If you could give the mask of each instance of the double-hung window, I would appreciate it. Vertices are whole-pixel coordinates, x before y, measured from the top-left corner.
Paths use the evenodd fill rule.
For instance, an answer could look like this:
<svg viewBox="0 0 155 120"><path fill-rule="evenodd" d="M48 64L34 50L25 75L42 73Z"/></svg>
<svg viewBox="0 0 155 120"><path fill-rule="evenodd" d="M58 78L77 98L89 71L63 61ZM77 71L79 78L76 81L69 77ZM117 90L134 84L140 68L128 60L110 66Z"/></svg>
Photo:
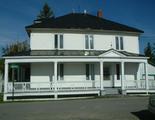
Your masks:
<svg viewBox="0 0 155 120"><path fill-rule="evenodd" d="M57 71L58 75L58 80L64 80L64 64L60 63L59 65L58 63L58 73Z"/></svg>
<svg viewBox="0 0 155 120"><path fill-rule="evenodd" d="M92 35L85 35L85 49L94 49L94 36Z"/></svg>
<svg viewBox="0 0 155 120"><path fill-rule="evenodd" d="M61 34L55 34L54 37L54 48L57 49L63 49L63 35Z"/></svg>
<svg viewBox="0 0 155 120"><path fill-rule="evenodd" d="M117 37L119 36L115 37L116 49L119 50L124 50L124 44L123 37Z"/></svg>
<svg viewBox="0 0 155 120"><path fill-rule="evenodd" d="M94 64L86 64L86 80L95 80L95 75Z"/></svg>

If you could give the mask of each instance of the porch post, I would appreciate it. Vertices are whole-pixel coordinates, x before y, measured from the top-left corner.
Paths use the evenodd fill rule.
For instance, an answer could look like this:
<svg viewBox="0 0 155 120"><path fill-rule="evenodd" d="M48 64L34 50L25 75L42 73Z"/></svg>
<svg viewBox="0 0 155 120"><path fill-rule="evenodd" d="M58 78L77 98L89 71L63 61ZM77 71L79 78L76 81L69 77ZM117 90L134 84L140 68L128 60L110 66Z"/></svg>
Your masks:
<svg viewBox="0 0 155 120"><path fill-rule="evenodd" d="M8 64L5 60L5 71L4 75L5 73L4 78L4 93L3 100L6 101L7 99L7 94L6 96L7 92L7 90L8 86L7 88L8 84L7 86L8 82Z"/></svg>
<svg viewBox="0 0 155 120"><path fill-rule="evenodd" d="M54 64L54 90L55 94L54 95L55 99L57 99L57 61L55 61Z"/></svg>
<svg viewBox="0 0 155 120"><path fill-rule="evenodd" d="M145 75L146 85L147 94L148 93L149 87L148 75L147 62L147 60L144 64L145 68L144 66L145 71Z"/></svg>
<svg viewBox="0 0 155 120"><path fill-rule="evenodd" d="M103 78L104 80L103 75L103 61L100 61L100 88L101 96L104 95L105 95L103 85Z"/></svg>
<svg viewBox="0 0 155 120"><path fill-rule="evenodd" d="M125 82L124 69L124 61L122 61L121 64L121 84L122 90L122 94L126 94L125 87Z"/></svg>

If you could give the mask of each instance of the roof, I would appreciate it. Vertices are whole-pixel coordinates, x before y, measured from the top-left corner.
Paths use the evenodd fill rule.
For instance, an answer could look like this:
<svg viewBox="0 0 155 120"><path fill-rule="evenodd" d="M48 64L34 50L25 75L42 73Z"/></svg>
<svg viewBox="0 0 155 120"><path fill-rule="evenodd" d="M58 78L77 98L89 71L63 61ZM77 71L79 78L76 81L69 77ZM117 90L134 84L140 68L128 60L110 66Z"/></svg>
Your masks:
<svg viewBox="0 0 155 120"><path fill-rule="evenodd" d="M35 50L22 52L14 54L6 55L7 56L98 56L111 50L113 50L111 49L107 50ZM133 53L128 52L124 51L116 51L126 56L133 57L145 57L144 55ZM113 49L115 52L116 50Z"/></svg>
<svg viewBox="0 0 155 120"><path fill-rule="evenodd" d="M81 13L71 13L66 15L54 18L45 19L37 20L32 25L26 26L26 29L27 31L31 29L32 28L49 28L66 29L84 29L101 30L119 31L134 32L143 33L143 31L136 28L130 27L126 25L121 24L116 22L111 21L104 18L99 17L92 15L85 13L87 14Z"/></svg>

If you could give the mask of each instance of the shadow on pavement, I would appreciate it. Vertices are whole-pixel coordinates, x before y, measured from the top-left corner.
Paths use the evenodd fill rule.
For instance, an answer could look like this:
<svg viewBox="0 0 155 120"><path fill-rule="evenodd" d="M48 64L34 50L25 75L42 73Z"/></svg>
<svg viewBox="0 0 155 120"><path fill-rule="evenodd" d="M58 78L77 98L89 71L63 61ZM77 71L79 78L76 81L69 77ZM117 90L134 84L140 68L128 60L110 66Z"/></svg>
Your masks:
<svg viewBox="0 0 155 120"><path fill-rule="evenodd" d="M147 110L140 110L142 111L132 112L131 111L132 114L138 118L140 119L138 120L155 120L155 115L150 112Z"/></svg>

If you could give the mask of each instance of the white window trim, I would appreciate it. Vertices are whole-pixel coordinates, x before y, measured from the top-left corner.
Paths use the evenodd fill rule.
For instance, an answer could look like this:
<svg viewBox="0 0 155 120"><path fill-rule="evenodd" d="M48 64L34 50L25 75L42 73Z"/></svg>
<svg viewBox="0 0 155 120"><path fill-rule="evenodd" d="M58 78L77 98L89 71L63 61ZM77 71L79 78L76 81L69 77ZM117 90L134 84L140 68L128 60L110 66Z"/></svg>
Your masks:
<svg viewBox="0 0 155 120"><path fill-rule="evenodd" d="M88 50L94 50L94 36L93 34L85 34L84 46L84 50ZM93 49L91 47L91 46L90 42L91 44L90 40L90 36L92 36L93 38ZM86 36L88 36L88 49L86 49Z"/></svg>
<svg viewBox="0 0 155 120"><path fill-rule="evenodd" d="M54 35L54 49L56 49L63 50L64 48L64 34L56 33ZM58 46L59 47L55 48L55 35L59 36L58 37ZM60 48L60 38L61 34L63 37L63 48Z"/></svg>
<svg viewBox="0 0 155 120"><path fill-rule="evenodd" d="M116 50L123 51L125 50L124 47L124 37L123 36L115 36L115 48ZM123 39L123 49L121 49L121 37L123 38L122 41ZM116 37L118 37L118 49L117 49L116 44Z"/></svg>

